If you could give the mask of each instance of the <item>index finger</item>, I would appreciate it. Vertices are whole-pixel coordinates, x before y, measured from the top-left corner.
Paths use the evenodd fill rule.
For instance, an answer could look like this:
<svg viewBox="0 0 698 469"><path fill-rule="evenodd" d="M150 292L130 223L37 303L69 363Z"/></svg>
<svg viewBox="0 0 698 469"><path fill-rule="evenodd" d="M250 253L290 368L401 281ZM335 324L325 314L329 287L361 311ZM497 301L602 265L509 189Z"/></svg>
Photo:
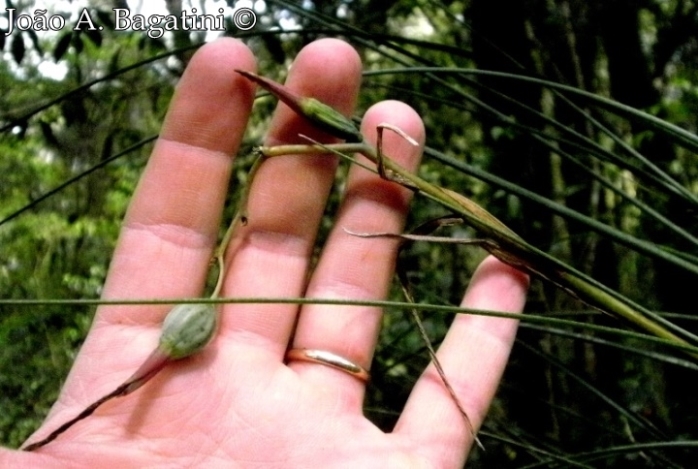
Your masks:
<svg viewBox="0 0 698 469"><path fill-rule="evenodd" d="M204 46L194 55L178 85L157 142L129 207L103 292L103 297L125 299L198 297L202 294L218 232L234 154L239 148L254 98L254 88L235 69L255 70L255 60L248 48L236 39L222 39ZM166 305L100 306L89 335L79 355L53 416L69 401L83 402L110 391L133 372L157 344L160 323L170 306Z"/></svg>
<svg viewBox="0 0 698 469"><path fill-rule="evenodd" d="M192 58L176 90L160 135L127 213L105 290L104 297L159 297L200 295L212 250L216 241L232 163L231 155L237 151L245 129L253 100L253 87L233 70L237 68L254 69L255 63L251 52L240 41L225 39L203 46ZM117 314L110 310L104 314Z"/></svg>

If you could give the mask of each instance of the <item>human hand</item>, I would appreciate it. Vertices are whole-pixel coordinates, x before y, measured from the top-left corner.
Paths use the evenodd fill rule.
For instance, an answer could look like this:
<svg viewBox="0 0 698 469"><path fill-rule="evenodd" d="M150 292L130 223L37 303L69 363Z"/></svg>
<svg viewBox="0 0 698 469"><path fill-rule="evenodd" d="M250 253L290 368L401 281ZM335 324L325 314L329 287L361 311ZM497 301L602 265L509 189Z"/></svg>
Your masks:
<svg viewBox="0 0 698 469"><path fill-rule="evenodd" d="M328 350L368 369L376 343L382 311L360 306L231 304L222 307L219 332L213 342L198 355L171 364L135 394L105 403L95 414L71 428L55 441L33 453L0 451L0 467L53 467L462 467L473 436L432 366L420 378L393 432L385 435L361 414L366 383L344 371L305 361L283 361L289 347ZM104 299L201 297L216 241L232 163L246 126L254 94L251 84L233 69L255 70L253 56L243 44L227 38L205 46L195 55L178 87L158 141L127 214L104 290ZM393 273L397 247L393 240L351 237L343 228L358 232L400 232L411 192L357 167L352 167L335 226L309 279L308 274L317 231L338 161L332 156L290 156L266 160L254 180L248 206L249 223L237 231L229 248L222 297L306 297L372 300L385 298ZM40 439L128 378L155 347L167 306L100 306L92 327L56 405L30 442ZM505 366L517 326L511 319L459 315L438 352L444 370L475 428L481 424ZM313 96L347 114L352 111L359 87L361 64L354 50L338 40L322 40L309 45L298 55L286 84L301 95ZM466 307L517 312L523 308L527 277L490 257L477 269L463 303ZM371 108L364 117L362 131L373 142L378 123L390 122L423 143L424 127L415 112L399 102L383 102ZM273 119L266 144L303 143L298 134L331 141L281 104ZM384 151L407 168L417 168L421 151L394 134L384 136Z"/></svg>

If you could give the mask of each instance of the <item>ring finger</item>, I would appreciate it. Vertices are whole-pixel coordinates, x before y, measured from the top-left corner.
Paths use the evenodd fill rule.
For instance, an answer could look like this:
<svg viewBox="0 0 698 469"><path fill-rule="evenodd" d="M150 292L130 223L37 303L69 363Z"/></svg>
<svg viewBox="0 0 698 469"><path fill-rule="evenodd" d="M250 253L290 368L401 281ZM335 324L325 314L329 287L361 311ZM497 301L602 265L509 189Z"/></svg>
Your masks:
<svg viewBox="0 0 698 469"><path fill-rule="evenodd" d="M310 298L366 300L382 299L386 297L394 270L397 247L395 240L375 238L360 238L347 233L344 229L356 232L398 232L402 230L411 192L397 184L382 179L377 175L354 165L350 171L344 196L337 219L309 285L306 296ZM370 366L380 326L381 312L379 308L343 305L306 305L301 312L292 347L296 349L315 349L332 353L366 369ZM416 148L399 135L386 131L383 140L383 151L400 164L413 170L417 167L421 156L424 130L420 117L407 105L394 101L378 103L365 114L361 130L368 140L375 145L377 125L387 123L399 128L421 144ZM293 359L288 364L306 379L332 393L341 395L340 400L347 410L360 410L363 400L364 382L351 373L304 360Z"/></svg>

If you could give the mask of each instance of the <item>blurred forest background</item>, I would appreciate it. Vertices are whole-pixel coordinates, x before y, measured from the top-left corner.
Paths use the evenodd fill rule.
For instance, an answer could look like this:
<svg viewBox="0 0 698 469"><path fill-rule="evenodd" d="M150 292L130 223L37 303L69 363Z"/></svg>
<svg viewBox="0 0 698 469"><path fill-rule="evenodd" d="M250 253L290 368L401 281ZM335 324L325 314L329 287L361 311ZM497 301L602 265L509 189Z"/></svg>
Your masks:
<svg viewBox="0 0 698 469"><path fill-rule="evenodd" d="M429 151L421 174L427 179L475 199L530 242L688 330L697 332L695 311L698 264L698 141L696 137L698 100L698 2L691 0L329 0L229 2L167 0L146 4L163 14L186 11L214 12L226 7L227 35L242 38L259 56L260 73L282 82L288 66L302 45L320 37L342 37L354 45L363 57L366 72L359 111L385 98L401 99L416 108L426 120ZM7 0L0 2L0 146L0 443L16 447L37 427L55 399L90 324L94 306L27 304L8 300L98 299L123 215L165 113L173 88L196 47L217 34L181 31L152 38L142 31L114 31L112 8L140 7L124 0L86 2ZM488 451L473 450L468 467L524 468L543 467L696 467L698 452L697 360L639 334L626 324L596 311L540 280L534 281L526 313L539 320L523 322L505 377L480 437ZM413 383L429 359L407 311L388 309L365 412L381 427L390 429ZM479 248L417 243L404 252L402 261L421 303L457 305L474 266L485 255ZM9 29L7 7L32 16L40 7L64 16L70 26L85 7L100 30L66 28L58 32ZM246 138L245 151L259 143L275 100L259 98ZM419 197L410 216L411 227L447 212ZM449 314L424 312L426 326L436 345L452 318ZM244 32L233 25L234 8L253 7L258 22ZM250 158L239 157L234 184L244 181ZM443 234L461 237L475 236L469 228L459 228ZM327 226L341 189L341 173L334 201L329 204ZM544 86L549 81L566 87Z"/></svg>

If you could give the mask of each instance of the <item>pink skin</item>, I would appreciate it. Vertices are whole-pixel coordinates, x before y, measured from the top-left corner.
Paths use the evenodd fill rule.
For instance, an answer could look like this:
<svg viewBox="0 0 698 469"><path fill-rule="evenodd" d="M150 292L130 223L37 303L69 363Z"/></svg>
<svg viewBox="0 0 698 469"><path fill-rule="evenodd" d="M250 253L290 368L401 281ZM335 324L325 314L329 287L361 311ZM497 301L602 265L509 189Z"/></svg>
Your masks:
<svg viewBox="0 0 698 469"><path fill-rule="evenodd" d="M461 467L472 442L471 434L432 368L419 380L394 431L386 435L361 415L365 385L345 372L316 364L282 361L287 346L328 349L368 368L374 350L381 312L373 308L343 306L229 305L223 308L219 334L202 353L169 365L145 386L126 398L111 400L36 453L0 450L0 466L5 467L350 467ZM157 144L129 209L105 287L105 298L194 297L201 294L218 232L231 166L247 122L254 92L253 85L233 70L256 70L253 56L245 46L230 38L204 46L194 57L177 90ZM352 168L337 222L309 282L307 272L318 225L334 175L337 159L329 156L291 156L266 161L256 176L249 203L249 223L235 235L228 254L223 296L294 296L384 299L392 275L396 242L384 239L362 239L346 234L344 227L357 232L401 231L410 193L359 168ZM59 399L44 424L28 441L37 441L131 376L156 346L166 306L102 306ZM462 315L456 319L438 355L475 427L482 422L507 360L517 325L514 320ZM361 64L352 48L337 40L321 40L306 47L298 56L286 82L295 93L318 98L346 114L351 114L359 88ZM469 307L517 312L523 308L528 277L490 257L478 269L462 304ZM424 142L422 121L409 107L397 102L382 102L367 111L361 128L369 141L375 142L375 126L387 121ZM299 132L325 142L333 141L281 104L274 117L266 144L300 143ZM384 150L403 165L416 170L421 152L397 136L385 134Z"/></svg>

